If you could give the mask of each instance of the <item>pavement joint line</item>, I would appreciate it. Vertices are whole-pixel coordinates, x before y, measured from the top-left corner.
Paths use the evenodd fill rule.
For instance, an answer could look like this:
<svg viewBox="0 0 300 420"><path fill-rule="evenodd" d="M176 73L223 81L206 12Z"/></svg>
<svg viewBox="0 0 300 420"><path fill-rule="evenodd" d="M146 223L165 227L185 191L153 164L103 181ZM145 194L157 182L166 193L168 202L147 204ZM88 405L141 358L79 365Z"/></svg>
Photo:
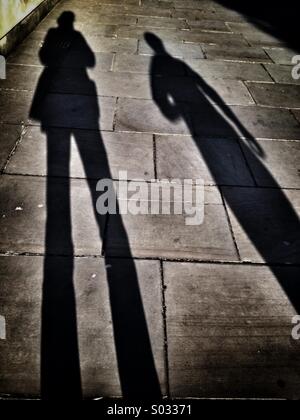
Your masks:
<svg viewBox="0 0 300 420"><path fill-rule="evenodd" d="M24 136L26 135L28 128L25 124L21 124L21 132L17 139L16 140L15 144L8 156L3 168L1 168L0 175L2 176L5 172L9 164L11 159L15 154L17 150L19 145L22 141Z"/></svg>
<svg viewBox="0 0 300 420"><path fill-rule="evenodd" d="M157 179L158 179L157 161L157 150L156 141L156 137L157 136L153 135L153 157L154 173L154 178Z"/></svg>
<svg viewBox="0 0 300 420"><path fill-rule="evenodd" d="M119 97L116 97L116 101L115 101L113 117L112 126L113 127L112 131L115 132L116 132L117 119L119 103Z"/></svg>
<svg viewBox="0 0 300 420"><path fill-rule="evenodd" d="M230 260L232 261L212 260L204 260L192 258L181 258L147 257L117 255L85 254L87 255L69 254L37 253L22 252L24 253L9 251L5 252L0 250L0 258L19 257L41 257L62 258L85 259L98 259L105 260L106 258L118 260L145 261L154 261L166 263L180 263L210 265L244 266L249 267L253 266L270 268L274 267L289 268L300 268L300 264L280 263L272 262L257 262Z"/></svg>
<svg viewBox="0 0 300 420"><path fill-rule="evenodd" d="M107 214L105 217L104 228L103 232L102 243L101 256L104 258L108 257L106 254L106 247L108 239L108 232L109 224L110 214ZM122 217L121 219L121 224L122 222ZM125 232L126 234L126 231Z"/></svg>
<svg viewBox="0 0 300 420"><path fill-rule="evenodd" d="M248 85L247 81L241 81L243 85L248 93L252 100L255 105L259 105L258 104Z"/></svg>
<svg viewBox="0 0 300 420"><path fill-rule="evenodd" d="M244 160L244 162L250 174L255 187L258 187L258 184L256 180L255 175L252 169L249 161L248 161L246 152L242 146L242 143L238 138L237 142L236 142L239 148ZM277 188L280 189L282 188Z"/></svg>
<svg viewBox="0 0 300 420"><path fill-rule="evenodd" d="M208 188L234 188L239 189L237 188L250 189L259 189L281 191L300 191L300 188L292 187L284 187L266 186L254 185L256 186L246 185L219 184L210 183L203 185ZM7 172L0 173L1 177L28 177L46 179L50 178L60 180L72 180L85 181L87 180L96 181L100 179L97 177L93 178L87 177L81 178L83 177L71 177L55 175L48 175L28 174ZM165 178L159 179L161 178L153 178L153 180L145 180L142 182L149 184L154 183L152 182L158 183L162 182ZM128 179L124 181L122 180L120 181L129 183L137 180L134 178ZM114 182L118 182L121 180L117 178L109 178ZM220 204L214 204L217 205L222 205ZM184 180L183 178L180 180ZM193 179L196 180L197 178Z"/></svg>
<svg viewBox="0 0 300 420"><path fill-rule="evenodd" d="M89 131L103 133L112 133L114 132L120 134L124 133L127 134L129 133L134 134L150 134L162 137L168 136L169 137L187 137L191 138L194 135L190 134L167 133L155 132L133 131L119 130L116 131L104 129L97 130L93 128L71 128L77 131ZM217 140L221 138L225 140L232 140L239 139L243 140L252 139L252 137L248 137L240 136L236 135L235 137L231 136L226 136L206 135L205 138L211 139L215 139ZM296 142L300 142L300 136L299 139L276 138L264 137L257 137L254 139L264 141L269 141ZM51 126L46 127L51 128L58 130L69 130L71 127ZM23 122L15 122L17 123L10 122L0 121L0 124L4 124L18 126ZM40 126L29 121L26 126L29 127L40 127ZM292 112L293 117L297 119L295 120L300 124L298 120ZM205 136L197 135L196 138L200 138Z"/></svg>
<svg viewBox="0 0 300 420"><path fill-rule="evenodd" d="M296 109L292 109L290 108L289 110L291 115L292 115L294 119L298 124L299 127L300 125L300 121L296 116L293 111L293 110L297 110Z"/></svg>
<svg viewBox="0 0 300 420"><path fill-rule="evenodd" d="M164 358L166 377L166 387L167 395L169 398L171 394L170 389L170 372L169 353L168 340L167 317L167 308L165 292L166 292L166 287L164 277L164 264L162 260L160 260L160 270L161 282L162 314L163 319L164 337Z"/></svg>
<svg viewBox="0 0 300 420"><path fill-rule="evenodd" d="M137 42L137 49L135 54L133 54L138 56L140 55L142 56L144 55L140 54L140 43L141 41L138 37Z"/></svg>
<svg viewBox="0 0 300 420"><path fill-rule="evenodd" d="M227 221L230 231L231 235L234 245L239 261L242 261L241 253L240 252L237 241L235 236L233 227L231 221L226 201L221 188L219 188L219 191L222 199L223 205L225 212Z"/></svg>
<svg viewBox="0 0 300 420"><path fill-rule="evenodd" d="M130 96L123 96L121 97L117 95L114 96L110 95L96 95L87 93L79 92L64 91L58 90L49 90L46 95L72 96L89 97L93 97L111 99L124 99L144 101L148 101L153 103L153 98L146 98ZM289 107L264 105L253 102L246 105L234 103L227 102L226 105L230 107L255 107L277 109L285 109L300 110L300 107ZM34 89L25 89L4 87L0 87L0 91L7 92L23 92L30 93L34 91ZM186 104L198 104L187 100L182 100L177 103ZM121 74L125 73L111 72L106 72L108 73ZM245 81L237 80L237 81L242 83ZM128 74L132 75L135 73L130 73ZM188 77L186 76L178 76L181 77ZM216 103L212 101L213 104L217 104ZM291 86L295 86L292 83ZM230 80L229 78L225 80ZM155 134L160 134L159 132ZM161 77L157 76L159 78ZM59 128L65 128L61 127ZM65 127L66 128L70 127Z"/></svg>

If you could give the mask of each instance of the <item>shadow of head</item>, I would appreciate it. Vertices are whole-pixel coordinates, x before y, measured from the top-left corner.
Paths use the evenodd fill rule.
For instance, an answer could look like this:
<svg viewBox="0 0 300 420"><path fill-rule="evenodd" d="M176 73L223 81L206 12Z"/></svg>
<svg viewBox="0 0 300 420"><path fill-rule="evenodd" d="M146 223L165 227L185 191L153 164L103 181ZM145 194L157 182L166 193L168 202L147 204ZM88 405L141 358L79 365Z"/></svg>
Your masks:
<svg viewBox="0 0 300 420"><path fill-rule="evenodd" d="M58 25L61 29L66 31L74 29L75 15L73 12L69 11L66 11L62 13L57 20Z"/></svg>
<svg viewBox="0 0 300 420"><path fill-rule="evenodd" d="M168 54L162 41L159 37L152 33L148 32L144 34L144 39L153 50L156 54L163 55Z"/></svg>

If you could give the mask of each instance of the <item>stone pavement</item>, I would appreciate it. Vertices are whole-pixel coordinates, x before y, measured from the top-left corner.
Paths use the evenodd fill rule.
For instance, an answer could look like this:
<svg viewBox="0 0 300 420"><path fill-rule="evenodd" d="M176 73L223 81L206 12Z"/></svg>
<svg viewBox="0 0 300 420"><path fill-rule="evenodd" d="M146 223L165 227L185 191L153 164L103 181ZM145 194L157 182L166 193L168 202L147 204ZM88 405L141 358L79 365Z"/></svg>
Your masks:
<svg viewBox="0 0 300 420"><path fill-rule="evenodd" d="M211 0L63 0L8 59L7 79L0 82L1 175L0 180L0 394L51 398L115 396L139 397L154 396L217 398L300 398L300 343L292 338L292 319L300 310L299 262L300 248L299 222L300 202L300 84L291 77L293 51L279 39L259 29L242 15ZM205 183L205 215L203 225L187 227L183 215L132 215L99 217L95 211L97 179L108 178L118 180L119 172L126 170L132 179L203 179ZM64 11L71 11L76 15L75 33L71 26L72 16Z"/></svg>

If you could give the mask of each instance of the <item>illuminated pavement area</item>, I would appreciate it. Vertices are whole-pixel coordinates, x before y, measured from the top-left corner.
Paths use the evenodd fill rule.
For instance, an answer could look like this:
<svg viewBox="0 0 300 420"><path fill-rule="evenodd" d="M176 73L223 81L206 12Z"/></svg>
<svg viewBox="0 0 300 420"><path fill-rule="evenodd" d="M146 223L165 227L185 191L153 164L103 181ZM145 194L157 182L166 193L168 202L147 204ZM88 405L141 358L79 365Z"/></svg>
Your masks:
<svg viewBox="0 0 300 420"><path fill-rule="evenodd" d="M300 341L292 338L292 319L300 311L300 235L299 222L300 200L300 81L292 78L291 59L297 53L277 38L261 30L242 15L211 0L62 0L38 27L8 58L7 79L0 82L0 395L58 398L90 398L108 396L146 397L257 398L300 398ZM120 171L127 171L128 180L201 179L205 182L204 219L201 225L187 226L184 215L131 215L100 217L94 210L100 193L96 191L97 180L105 178L118 180ZM72 15L67 10L75 14L75 30L71 25Z"/></svg>

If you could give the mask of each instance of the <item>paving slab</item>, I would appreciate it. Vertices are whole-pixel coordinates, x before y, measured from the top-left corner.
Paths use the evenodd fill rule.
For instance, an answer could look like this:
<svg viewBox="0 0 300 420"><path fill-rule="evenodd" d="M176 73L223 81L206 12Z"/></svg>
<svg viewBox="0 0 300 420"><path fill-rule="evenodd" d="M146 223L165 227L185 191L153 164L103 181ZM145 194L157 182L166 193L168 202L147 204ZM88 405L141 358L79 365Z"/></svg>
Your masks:
<svg viewBox="0 0 300 420"><path fill-rule="evenodd" d="M187 23L183 20L182 20L171 18L148 17L138 17L137 24L137 26L145 27L158 28L173 28L184 29L188 29L188 27Z"/></svg>
<svg viewBox="0 0 300 420"><path fill-rule="evenodd" d="M161 3L165 6L163 8L160 4L157 8L154 2L152 2L147 5L139 5L137 1L135 4L125 3L114 3L113 1L106 4L96 4L98 5L87 3L85 8L90 12L94 12L97 16L101 17L102 14L109 15L120 15L120 14L133 16L164 17L171 17L171 13L172 11L171 6L164 2ZM69 5L63 3L57 6L53 11L50 16L57 16L64 11L69 9ZM72 9L76 14L79 13L80 14L82 9L80 4L74 6L72 5Z"/></svg>
<svg viewBox="0 0 300 420"><path fill-rule="evenodd" d="M174 7L174 3L173 1L165 0L142 0L140 4L144 7L153 6L161 9L168 8L172 8Z"/></svg>
<svg viewBox="0 0 300 420"><path fill-rule="evenodd" d="M297 80L292 77L292 72L293 66L289 65L288 65L266 64L265 67L276 83L285 84L300 84L300 79Z"/></svg>
<svg viewBox="0 0 300 420"><path fill-rule="evenodd" d="M45 237L47 214L46 192L47 182L46 178L13 176L5 175L0 178L0 233L0 251L6 253L46 253ZM72 180L70 189L68 180L52 178L49 182L49 188L55 191L52 198L51 209L52 233L56 236L47 245L47 252L53 255L69 255L74 253L78 255L101 255L102 242L99 233L98 222L95 218L93 201L86 181L80 180ZM71 234L67 228L71 211L72 217L72 234L74 242L73 248ZM104 222L103 217L99 219L99 223L103 227ZM96 181L94 181L93 191L96 191ZM72 203L70 209L69 202L69 195Z"/></svg>
<svg viewBox="0 0 300 420"><path fill-rule="evenodd" d="M42 73L43 69L42 67L24 66L23 65L21 69L19 66L9 64L7 67L7 76L5 80L0 80L0 89L20 90L29 91L33 91L37 86Z"/></svg>
<svg viewBox="0 0 300 420"><path fill-rule="evenodd" d="M43 125L49 127L60 127L73 129L108 130L112 130L116 103L116 98L90 96L70 94L48 94L44 99L44 101L40 118L43 122Z"/></svg>
<svg viewBox="0 0 300 420"><path fill-rule="evenodd" d="M292 113L300 124L300 110L292 110Z"/></svg>
<svg viewBox="0 0 300 420"><path fill-rule="evenodd" d="M21 124L29 122L29 115L31 106L32 98L32 92L20 91L6 90L2 90L0 97L0 122L15 124Z"/></svg>
<svg viewBox="0 0 300 420"><path fill-rule="evenodd" d="M211 102L218 103L219 99L227 105L254 105L255 103L243 81L237 80L225 79L227 78L221 79L207 78L206 83L208 84L208 88L212 88L216 93L220 97L217 99L211 98ZM205 89L202 90L205 92ZM200 87L201 90L201 84Z"/></svg>
<svg viewBox="0 0 300 420"><path fill-rule="evenodd" d="M153 137L147 134L100 132L81 130L75 130L71 136L68 130L60 129L51 129L51 142L55 141L57 159L51 170L51 176L66 176L67 169L65 159L60 157L66 155L66 142L71 141L71 149L70 162L66 162L70 167L70 176L76 178L91 178L97 180L104 178L119 179L119 171L127 171L128 179L142 179L149 180L154 178L153 151ZM38 127L30 127L22 139L16 152L11 159L6 169L6 173L30 175L47 176L48 172L47 165L47 134L42 132Z"/></svg>
<svg viewBox="0 0 300 420"><path fill-rule="evenodd" d="M115 38L117 37L117 33L118 25L114 24L98 24L94 26L93 26L88 23L76 23L75 29L80 32L85 37L86 35L91 36L101 36L109 38Z"/></svg>
<svg viewBox="0 0 300 420"><path fill-rule="evenodd" d="M211 204L211 195L207 195L205 205L204 224L191 226L186 225L186 213L181 215L168 214L166 215L134 215L128 214L123 216L123 221L128 237L131 253L135 257L155 257L177 259L190 259L236 261L237 256L227 219L222 203L215 204L215 198ZM118 233L118 218L111 216L108 225L105 251L108 256L124 256L128 255L128 247L124 242Z"/></svg>
<svg viewBox="0 0 300 420"><path fill-rule="evenodd" d="M300 181L298 164L300 160L300 142L296 141L270 141L258 140L258 143L264 152L265 156L263 159L260 159L251 152L248 147L244 146L244 152L256 181L259 186L264 187L296 188L300 189Z"/></svg>
<svg viewBox="0 0 300 420"><path fill-rule="evenodd" d="M179 19L193 20L197 20L201 21L206 20L212 21L210 20L220 20L216 14L214 10L208 9L207 10L206 6L201 7L200 8L198 4L198 8L175 8L172 12L172 17Z"/></svg>
<svg viewBox="0 0 300 420"><path fill-rule="evenodd" d="M74 11L75 15L75 19L78 25L84 24L88 22L92 25L108 25L112 26L122 24L135 25L137 21L137 17L133 16L120 14L116 15L105 14L105 12L100 14L95 14L93 10L86 9L85 11L81 10L79 14ZM47 32L49 29L57 26L57 17L53 16L54 15L50 15L42 21L38 27L38 31Z"/></svg>
<svg viewBox="0 0 300 420"><path fill-rule="evenodd" d="M193 9L200 10L205 10L206 7L209 3L209 10L213 9L212 10L214 11L215 9L210 2L205 1L200 3L199 1L195 0L186 0L183 2L180 0L176 0L172 3L174 3L175 10L178 9L190 9L195 10Z"/></svg>
<svg viewBox="0 0 300 420"><path fill-rule="evenodd" d="M194 139L187 136L156 136L157 173L158 179L203 179L206 184L231 185L242 185L255 186L247 166L236 140L228 139L217 139L198 138Z"/></svg>
<svg viewBox="0 0 300 420"><path fill-rule="evenodd" d="M167 40L164 44L168 53L173 57L186 58L204 58L204 55L201 46L196 44L192 44L176 42ZM139 45L139 54L144 55L154 55L153 51L146 41L142 40Z"/></svg>
<svg viewBox="0 0 300 420"><path fill-rule="evenodd" d="M300 126L288 110L282 109L260 107L254 106L242 107L236 106L220 108L216 106L211 106L207 103L203 103L203 106L194 107L190 106L188 114L192 123L192 131L199 136L222 137L244 137L251 138L288 139L299 139L300 133ZM227 120L222 113L222 108L228 112L232 112L239 122L239 128L233 118Z"/></svg>
<svg viewBox="0 0 300 420"><path fill-rule="evenodd" d="M247 33L243 34L244 37L248 43L252 46L259 46L263 47L274 46L281 46L285 43L275 36L270 35L266 33L252 32L254 33Z"/></svg>
<svg viewBox="0 0 300 420"><path fill-rule="evenodd" d="M1 286L1 311L6 321L6 340L0 340L0 363L1 369L0 390L1 394L7 394L40 396L40 378L42 313L42 304L52 300L42 292L44 257L17 257L0 257ZM75 258L74 263L74 275L70 281L73 286L76 299L77 326L83 397L92 398L102 396L121 396L122 394L118 370L117 357L112 320L111 306L117 303L111 301L104 260L100 258ZM138 281L137 289L126 290L125 295L123 288L122 309L129 314L137 303L134 296L141 294L141 307L134 309L144 311L151 342L151 346L162 391L165 395L164 347L163 322L160 307L156 303L161 300L161 292L160 269L157 261L135 261ZM58 311L61 304L70 306L70 296L59 294L64 284L70 286L68 278L63 276L66 267L73 262L68 258L50 257L48 259L60 274L54 281L55 288L52 302ZM130 271L130 263L126 260L113 262L117 267L114 280L119 283ZM56 325L56 335L60 334L60 326ZM58 382L55 387L61 388ZM63 318L60 323L65 324ZM118 299L117 293L114 299Z"/></svg>
<svg viewBox="0 0 300 420"><path fill-rule="evenodd" d="M26 65L30 66L31 71L33 66L42 66L36 48L27 46L23 49L18 49L14 52L8 57L8 63L22 65ZM94 53L95 62L94 71L109 71L111 70L114 54L112 53ZM80 56L82 59L82 54L79 52L73 51L72 54L68 54L63 61L59 63L59 67L74 68L78 68L82 67L80 60Z"/></svg>
<svg viewBox="0 0 300 420"><path fill-rule="evenodd" d="M99 35L111 38L112 37L116 37L116 33L118 25L108 24L98 24L94 26L89 25L88 20L84 22L79 22L75 21L75 30L81 32L83 36L88 35ZM37 26L36 31L30 34L30 38L33 37L43 39L48 31L51 27L56 28L58 24L52 18L51 21L47 21L47 25L43 22ZM75 15L77 10L74 10ZM60 12L56 14L59 16ZM53 17L52 13L50 16Z"/></svg>
<svg viewBox="0 0 300 420"><path fill-rule="evenodd" d="M188 24L190 28L194 31L198 29L198 30L202 31L223 32L232 32L228 27L225 22L223 22L219 20L196 20L188 19Z"/></svg>
<svg viewBox="0 0 300 420"><path fill-rule="evenodd" d="M299 342L291 340L291 320L296 312L284 292L284 286L298 289L299 268L278 268L276 275L267 267L180 263L164 263L164 277L166 288L168 351L170 371L170 388L171 396L213 398L299 398ZM281 276L284 280L281 287L275 275Z"/></svg>
<svg viewBox="0 0 300 420"><path fill-rule="evenodd" d="M184 33L183 39L185 42L196 43L211 44L228 47L234 47L232 46L243 47L248 45L244 38L239 34L226 33L212 32L198 32L191 30L193 31L182 31L183 35Z"/></svg>
<svg viewBox="0 0 300 420"><path fill-rule="evenodd" d="M22 131L22 127L17 125L0 124L1 139L0 142L1 145L0 150L0 170L2 171L4 168L7 162L10 155L16 145L17 141L20 139Z"/></svg>
<svg viewBox="0 0 300 420"><path fill-rule="evenodd" d="M135 54L137 51L137 40L133 39L120 38L116 39L99 36L85 36L93 52L99 52L118 53L116 52Z"/></svg>
<svg viewBox="0 0 300 420"><path fill-rule="evenodd" d="M126 54L116 54L113 70L117 72L128 73L130 72L135 73L141 73L149 75L150 68L152 60L151 56L132 55ZM169 66L170 62L168 57L161 56L157 58L157 64L154 70L156 73L156 75L181 76L186 75L185 70L184 64L176 66L171 67ZM149 78L148 83L149 85Z"/></svg>
<svg viewBox="0 0 300 420"><path fill-rule="evenodd" d="M70 95L50 94L43 98L43 104L41 113L36 120L30 117L33 98L33 93L24 91L2 90L0 97L0 122L16 124L25 123L31 123L35 125L40 125L39 120L42 120L45 126L53 126L69 128L93 129L98 130L100 125L102 130L112 130L116 102L116 98L104 98L79 95ZM101 117L99 114L99 107L101 111Z"/></svg>
<svg viewBox="0 0 300 420"><path fill-rule="evenodd" d="M222 190L227 205L235 239L241 256L243 261L255 262L280 263L298 264L300 243L298 234L299 230L300 194L299 190L287 190L255 188L236 188L224 187Z"/></svg>
<svg viewBox="0 0 300 420"><path fill-rule="evenodd" d="M259 105L263 105L280 108L280 107L293 108L300 108L300 86L294 86L282 84L246 83L252 95L256 101Z"/></svg>
<svg viewBox="0 0 300 420"><path fill-rule="evenodd" d="M129 38L143 40L146 32L155 32L155 35L159 37L164 41L172 41L183 42L184 38L187 31L170 28L157 28L156 27L154 31L151 26L143 27L137 26L119 25L117 31L117 36L121 38Z"/></svg>
<svg viewBox="0 0 300 420"><path fill-rule="evenodd" d="M145 132L155 134L190 134L189 129L183 120L179 120L171 122L165 117L161 113L157 106L150 100L133 99L119 98L116 118L116 125L115 127L116 131L135 132ZM188 118L188 112L185 117Z"/></svg>
<svg viewBox="0 0 300 420"><path fill-rule="evenodd" d="M231 22L244 22L244 17L236 12L231 11L227 9L223 9L222 11L217 11L205 4L199 7L191 7L189 8L184 6L184 3L181 8L176 8L171 16L182 19L203 20L217 20Z"/></svg>
<svg viewBox="0 0 300 420"><path fill-rule="evenodd" d="M266 63L271 62L271 60L262 48L256 47L246 47L231 46L227 46L225 50L223 46L215 45L205 45L205 43L202 47L206 57L209 59L220 60L225 60L243 62L251 62Z"/></svg>
<svg viewBox="0 0 300 420"><path fill-rule="evenodd" d="M206 96L208 96L212 83L215 96L211 94L210 100L215 103L221 100L228 105L248 105L255 104L249 92L242 81L221 79L208 79L206 83L196 77L198 76L190 78L177 78L169 77L163 75L163 77L151 77L151 84L153 96L161 107L163 106L166 93L173 98L174 102L178 104L182 102L198 105L199 109L209 106Z"/></svg>
<svg viewBox="0 0 300 420"><path fill-rule="evenodd" d="M67 93L89 95L95 95L111 97L138 98L150 99L152 97L151 88L149 82L149 76L145 75L129 73L124 74L113 72L95 72L91 73L91 77L95 85L87 78L82 74L82 70L72 70L71 74L69 69L63 68L65 69L59 69L56 73L55 79L52 80L49 90L53 92Z"/></svg>
<svg viewBox="0 0 300 420"><path fill-rule="evenodd" d="M235 33L239 33L243 34L244 38L248 41L251 46L259 45L264 47L271 46L279 46L284 43L278 38L269 34L262 30L259 30L255 24L252 25L248 23L227 23L228 27Z"/></svg>
<svg viewBox="0 0 300 420"><path fill-rule="evenodd" d="M268 55L272 60L274 63L278 64L282 64L291 65L292 63L292 58L296 55L298 55L297 52L287 48L265 48L265 50Z"/></svg>
<svg viewBox="0 0 300 420"><path fill-rule="evenodd" d="M268 82L273 81L261 64L251 63L228 62L228 61L223 62L219 61L198 59L185 59L186 64L191 67L192 70L195 71L202 77L206 80L213 79L221 79L234 80Z"/></svg>
<svg viewBox="0 0 300 420"><path fill-rule="evenodd" d="M288 111L283 109L256 107L232 107L233 112L248 131L256 138L285 139L299 139L300 134L299 130L300 126Z"/></svg>

